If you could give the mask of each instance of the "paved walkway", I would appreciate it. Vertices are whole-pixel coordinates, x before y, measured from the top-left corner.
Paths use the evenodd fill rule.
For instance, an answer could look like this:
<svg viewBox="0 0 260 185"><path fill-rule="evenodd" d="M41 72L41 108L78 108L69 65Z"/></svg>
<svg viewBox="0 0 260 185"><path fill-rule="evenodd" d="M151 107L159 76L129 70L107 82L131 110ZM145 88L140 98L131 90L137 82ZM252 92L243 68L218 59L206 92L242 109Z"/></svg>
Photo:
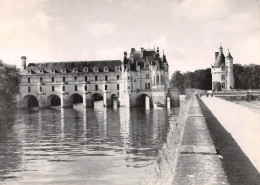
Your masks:
<svg viewBox="0 0 260 185"><path fill-rule="evenodd" d="M214 97L202 97L201 99L210 110L214 116L215 116L225 129L226 131L230 133L237 143L253 164L260 173L260 113L254 112L243 106Z"/></svg>
<svg viewBox="0 0 260 185"><path fill-rule="evenodd" d="M191 100L185 125L181 146L177 161L173 182L172 184L181 185L197 184L201 185L206 184L216 185L223 184L229 184L228 179L225 173L219 156L216 151L214 144L207 126L205 118L204 118L199 104L196 97L194 95Z"/></svg>

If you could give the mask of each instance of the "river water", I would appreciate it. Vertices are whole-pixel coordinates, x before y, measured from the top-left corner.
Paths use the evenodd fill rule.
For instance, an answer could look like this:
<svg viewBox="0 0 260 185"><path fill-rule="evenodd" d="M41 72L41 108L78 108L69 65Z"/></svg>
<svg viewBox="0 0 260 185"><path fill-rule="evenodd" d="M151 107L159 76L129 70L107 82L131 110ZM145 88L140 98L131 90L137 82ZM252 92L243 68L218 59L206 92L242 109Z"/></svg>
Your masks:
<svg viewBox="0 0 260 185"><path fill-rule="evenodd" d="M151 168L160 148L165 142L170 123L179 113L179 108L175 108L170 110L146 110L143 108L122 108L115 109L98 106L95 108L84 109L76 108L70 109L58 108L35 110L15 110L8 123L0 127L0 181L4 184L22 184L31 185L39 184L43 185L48 184L77 184L98 185L113 184L117 185L122 184L137 184L146 176L150 173Z"/></svg>

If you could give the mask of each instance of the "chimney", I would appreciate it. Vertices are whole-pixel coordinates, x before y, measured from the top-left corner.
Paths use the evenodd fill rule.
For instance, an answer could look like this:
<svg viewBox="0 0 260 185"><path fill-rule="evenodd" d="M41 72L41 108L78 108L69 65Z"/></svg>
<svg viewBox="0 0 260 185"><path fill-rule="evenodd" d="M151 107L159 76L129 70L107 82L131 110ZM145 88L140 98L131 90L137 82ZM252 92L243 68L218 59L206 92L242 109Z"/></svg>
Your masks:
<svg viewBox="0 0 260 185"><path fill-rule="evenodd" d="M22 70L26 69L26 58L27 60L26 56L22 56L21 59L22 59L21 64Z"/></svg>

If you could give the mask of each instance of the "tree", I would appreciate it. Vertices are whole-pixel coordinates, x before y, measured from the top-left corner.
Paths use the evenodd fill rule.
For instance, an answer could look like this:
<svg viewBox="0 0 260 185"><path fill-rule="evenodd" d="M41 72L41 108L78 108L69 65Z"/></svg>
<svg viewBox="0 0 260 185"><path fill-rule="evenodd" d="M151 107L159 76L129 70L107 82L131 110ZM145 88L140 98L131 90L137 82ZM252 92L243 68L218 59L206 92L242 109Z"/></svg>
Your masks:
<svg viewBox="0 0 260 185"><path fill-rule="evenodd" d="M179 90L180 94L184 94L184 85L183 87L184 82L184 78L180 71L175 71L172 76L172 77L170 81L170 87L173 88L177 88Z"/></svg>
<svg viewBox="0 0 260 185"><path fill-rule="evenodd" d="M4 64L1 60L0 62L0 108L4 111L9 105L10 107L10 102L12 101L12 97L17 93L18 93L19 88L20 76L19 71L15 66Z"/></svg>

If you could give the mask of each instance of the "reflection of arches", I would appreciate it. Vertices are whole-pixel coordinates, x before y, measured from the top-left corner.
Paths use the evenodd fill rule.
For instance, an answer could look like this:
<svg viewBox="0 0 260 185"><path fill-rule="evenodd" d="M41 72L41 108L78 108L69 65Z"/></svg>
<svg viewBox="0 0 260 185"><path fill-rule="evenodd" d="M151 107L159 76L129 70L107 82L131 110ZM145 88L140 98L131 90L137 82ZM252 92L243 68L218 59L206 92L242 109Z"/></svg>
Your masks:
<svg viewBox="0 0 260 185"><path fill-rule="evenodd" d="M28 95L24 97L22 101L23 107L38 107L39 105L39 103L37 99L34 95Z"/></svg>
<svg viewBox="0 0 260 185"><path fill-rule="evenodd" d="M118 105L118 97L114 94L112 94L111 97L111 107L117 107Z"/></svg>
<svg viewBox="0 0 260 185"><path fill-rule="evenodd" d="M70 97L70 102L71 100L72 104L76 104L83 103L83 99L82 96L76 93L74 95L73 93Z"/></svg>
<svg viewBox="0 0 260 185"><path fill-rule="evenodd" d="M56 106L60 106L61 104L61 100L59 96L54 94L50 95L49 95L46 100L47 100L46 103L47 103L47 107Z"/></svg>
<svg viewBox="0 0 260 185"><path fill-rule="evenodd" d="M152 104L151 99L147 94L143 94L139 95L136 99L136 103L137 107L146 107L146 104L149 103L150 105L149 106L150 108ZM147 103L147 99L148 97L148 101Z"/></svg>

